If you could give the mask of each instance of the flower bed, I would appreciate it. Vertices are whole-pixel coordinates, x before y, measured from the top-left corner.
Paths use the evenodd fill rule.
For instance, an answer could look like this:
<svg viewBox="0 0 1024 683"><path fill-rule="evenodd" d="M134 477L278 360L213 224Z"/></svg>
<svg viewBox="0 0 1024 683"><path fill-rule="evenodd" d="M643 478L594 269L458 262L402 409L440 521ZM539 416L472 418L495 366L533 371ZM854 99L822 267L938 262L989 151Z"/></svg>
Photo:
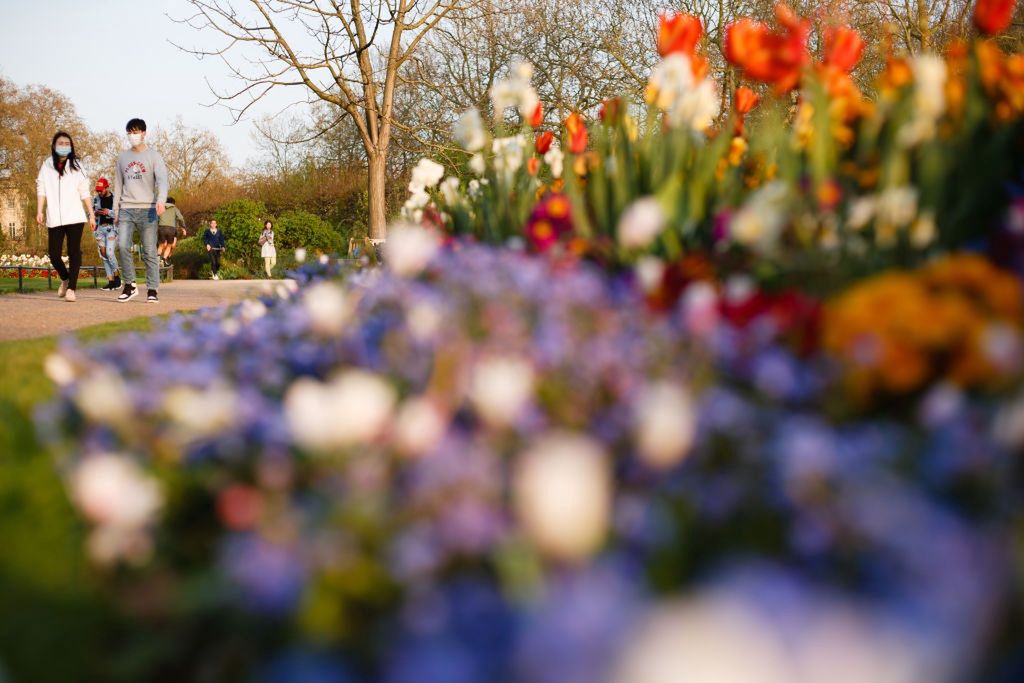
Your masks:
<svg viewBox="0 0 1024 683"><path fill-rule="evenodd" d="M799 85L803 94L790 122L768 93L738 92L734 115L709 132L714 87L702 74L696 18L666 17L658 45L665 59L652 75L646 125L626 102L606 102L602 124L588 130L579 114L567 120L561 153L543 123L526 65L493 92L496 108L518 107L524 131L493 135L471 111L454 131L467 153L465 178L425 159L414 172L405 223L390 230L384 267L341 276L326 262L304 267L298 285L234 307L172 318L154 332L89 347L66 341L46 365L61 394L40 416L40 433L58 454L71 499L89 527L88 553L105 579L111 601L141 635L110 656L137 681L172 670L177 679L455 683L475 681L777 683L1015 681L1020 671L1021 464L1024 441L1024 293L1018 272L1021 207L1006 188L1020 180L1019 92L989 78L991 68L1011 79L1020 63L981 41L946 56L890 62L878 102L869 106L848 77L862 48L852 30L829 31L819 65L804 50L810 26L781 7L778 30L745 20L730 28L726 57L744 74L784 95ZM997 26L990 3L981 3L979 27Z"/></svg>
<svg viewBox="0 0 1024 683"><path fill-rule="evenodd" d="M2 254L0 258L0 266L5 267L0 270L0 277L13 278L18 278L19 274L16 268L20 266L26 268L22 273L22 278L45 278L50 274L56 277L56 271L52 270L49 257L20 254ZM66 266L69 262L67 255L62 259ZM49 270L37 270L44 267Z"/></svg>

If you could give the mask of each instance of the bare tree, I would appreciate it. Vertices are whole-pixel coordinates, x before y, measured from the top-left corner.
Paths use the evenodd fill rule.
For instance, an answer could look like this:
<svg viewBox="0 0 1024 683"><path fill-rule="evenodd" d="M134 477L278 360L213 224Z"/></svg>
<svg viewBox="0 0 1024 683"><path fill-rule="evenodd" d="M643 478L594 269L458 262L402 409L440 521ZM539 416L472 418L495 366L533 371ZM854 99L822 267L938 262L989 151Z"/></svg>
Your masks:
<svg viewBox="0 0 1024 683"><path fill-rule="evenodd" d="M218 138L210 131L203 128L187 126L179 115L169 128L160 127L155 132L150 142L162 155L167 166L170 188L181 195L189 196L202 192L211 181L230 174L230 164Z"/></svg>
<svg viewBox="0 0 1024 683"><path fill-rule="evenodd" d="M368 170L369 222L371 238L385 238L387 166L393 133L395 96L400 83L398 73L426 36L444 20L471 11L477 0L212 0L189 0L196 13L182 21L194 28L218 32L227 42L216 50L193 49L189 51L202 57L221 57L239 83L238 89L214 94L231 108L237 119L275 87L297 87L305 93L307 101L323 101L348 117L357 131L366 156Z"/></svg>

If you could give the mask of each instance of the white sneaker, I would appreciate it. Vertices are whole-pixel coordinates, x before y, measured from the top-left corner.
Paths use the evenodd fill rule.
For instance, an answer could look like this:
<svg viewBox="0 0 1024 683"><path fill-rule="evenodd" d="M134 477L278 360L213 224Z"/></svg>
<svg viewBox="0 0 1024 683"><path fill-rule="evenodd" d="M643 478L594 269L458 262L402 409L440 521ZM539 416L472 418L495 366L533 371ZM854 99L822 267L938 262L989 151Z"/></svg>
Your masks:
<svg viewBox="0 0 1024 683"><path fill-rule="evenodd" d="M65 297L68 291L68 287L69 283L67 280L62 280L57 292L58 297L63 298Z"/></svg>
<svg viewBox="0 0 1024 683"><path fill-rule="evenodd" d="M75 290L67 289L64 297L66 302L76 302L76 295Z"/></svg>
<svg viewBox="0 0 1024 683"><path fill-rule="evenodd" d="M213 277L214 280L219 280L219 274L215 274Z"/></svg>

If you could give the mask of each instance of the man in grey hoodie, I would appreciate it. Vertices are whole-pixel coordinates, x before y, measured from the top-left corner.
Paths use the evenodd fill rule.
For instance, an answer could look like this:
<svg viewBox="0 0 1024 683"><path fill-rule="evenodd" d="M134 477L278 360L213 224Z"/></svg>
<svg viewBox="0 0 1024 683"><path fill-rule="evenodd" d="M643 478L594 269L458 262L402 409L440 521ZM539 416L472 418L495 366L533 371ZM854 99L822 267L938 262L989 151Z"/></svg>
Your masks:
<svg viewBox="0 0 1024 683"><path fill-rule="evenodd" d="M118 228L118 244L125 285L117 301L126 302L138 295L138 289L135 283L135 267L131 250L135 231L139 230L148 291L147 302L158 303L159 267L157 252L158 218L164 211L168 188L168 179L166 167L160 154L145 144L146 122L135 117L125 125L131 147L118 155L114 179L114 221Z"/></svg>

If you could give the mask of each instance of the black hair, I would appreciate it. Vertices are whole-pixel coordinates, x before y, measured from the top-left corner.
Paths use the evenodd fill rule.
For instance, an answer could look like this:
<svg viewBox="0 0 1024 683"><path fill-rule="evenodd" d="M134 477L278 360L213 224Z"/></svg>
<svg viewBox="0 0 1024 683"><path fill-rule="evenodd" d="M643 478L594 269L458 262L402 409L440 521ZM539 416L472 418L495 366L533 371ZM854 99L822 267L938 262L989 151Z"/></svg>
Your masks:
<svg viewBox="0 0 1024 683"><path fill-rule="evenodd" d="M166 203L169 204L175 204L175 199L172 197L168 196L166 199Z"/></svg>
<svg viewBox="0 0 1024 683"><path fill-rule="evenodd" d="M263 226L265 230L269 222L271 229L273 229L273 221L272 221L268 219L264 221L264 225Z"/></svg>
<svg viewBox="0 0 1024 683"><path fill-rule="evenodd" d="M138 130L144 132L147 130L145 121L140 118L131 118L126 125L126 132L130 132L133 130Z"/></svg>
<svg viewBox="0 0 1024 683"><path fill-rule="evenodd" d="M62 176L65 170L69 168L73 170L80 170L80 165L74 150L74 145L73 140L69 134L63 131L57 131L51 141L51 156L54 168L58 171L58 174ZM63 136L69 140L71 147L71 152L66 158L66 163L63 168L59 164L61 157L56 153L55 149L57 140Z"/></svg>

